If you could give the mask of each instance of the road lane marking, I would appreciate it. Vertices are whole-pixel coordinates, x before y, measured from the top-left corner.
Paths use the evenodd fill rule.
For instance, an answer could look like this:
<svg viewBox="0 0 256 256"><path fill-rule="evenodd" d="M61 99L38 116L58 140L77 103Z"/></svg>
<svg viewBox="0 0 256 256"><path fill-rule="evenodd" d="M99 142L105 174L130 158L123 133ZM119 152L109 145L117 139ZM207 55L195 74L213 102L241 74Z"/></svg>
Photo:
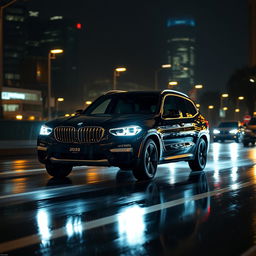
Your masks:
<svg viewBox="0 0 256 256"><path fill-rule="evenodd" d="M0 173L0 177L3 176L15 174L21 174L25 173L23 174L37 172L41 172L45 171L45 168L39 168L41 169L37 169L23 170L9 171L5 171Z"/></svg>
<svg viewBox="0 0 256 256"><path fill-rule="evenodd" d="M250 186L255 185L255 181L250 181L245 183L235 184L237 186L229 186L225 188L215 190L199 194L186 198L182 198L170 201L164 203L158 204L143 208L144 212L144 215L152 213L169 208L184 204L185 202L195 201L206 198L236 190ZM14 240L0 243L0 253L7 252L40 243L41 242L41 238L40 234L35 234L28 236L24 237ZM86 222L81 222L81 231L91 230L92 229L107 225L112 224L118 221L119 214L113 215L101 218ZM66 236L67 234L66 227L62 227L51 231L51 240Z"/></svg>

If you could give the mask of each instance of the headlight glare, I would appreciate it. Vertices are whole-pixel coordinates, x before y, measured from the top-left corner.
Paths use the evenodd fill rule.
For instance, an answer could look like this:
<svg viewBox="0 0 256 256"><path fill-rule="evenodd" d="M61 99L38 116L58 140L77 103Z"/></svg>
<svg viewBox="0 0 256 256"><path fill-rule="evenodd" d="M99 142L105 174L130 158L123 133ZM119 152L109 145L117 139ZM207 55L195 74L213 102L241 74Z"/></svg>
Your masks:
<svg viewBox="0 0 256 256"><path fill-rule="evenodd" d="M233 129L229 131L229 133L234 134L238 133L238 130L237 129Z"/></svg>
<svg viewBox="0 0 256 256"><path fill-rule="evenodd" d="M137 126L129 126L125 127L115 128L109 130L110 133L115 136L133 136L138 134L142 130L141 127Z"/></svg>
<svg viewBox="0 0 256 256"><path fill-rule="evenodd" d="M40 133L38 134L47 136L48 135L52 132L52 128L49 127L45 125L42 125L40 129Z"/></svg>
<svg viewBox="0 0 256 256"><path fill-rule="evenodd" d="M213 131L214 134L219 134L221 132L219 130L215 129Z"/></svg>

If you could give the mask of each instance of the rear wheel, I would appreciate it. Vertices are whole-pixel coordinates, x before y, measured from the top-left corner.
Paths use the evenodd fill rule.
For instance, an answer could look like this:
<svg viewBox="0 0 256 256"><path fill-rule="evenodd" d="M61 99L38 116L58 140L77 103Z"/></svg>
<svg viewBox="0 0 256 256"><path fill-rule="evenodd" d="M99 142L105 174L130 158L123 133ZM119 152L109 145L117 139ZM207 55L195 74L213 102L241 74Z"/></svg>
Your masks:
<svg viewBox="0 0 256 256"><path fill-rule="evenodd" d="M50 175L56 178L63 178L69 175L72 170L72 166L68 165L55 164L47 163L45 166L48 173Z"/></svg>
<svg viewBox="0 0 256 256"><path fill-rule="evenodd" d="M150 139L148 140L147 140L142 151L141 156L136 165L133 169L133 174L137 180L148 180L154 178L155 175L157 170L158 160L158 150L156 145L154 141Z"/></svg>
<svg viewBox="0 0 256 256"><path fill-rule="evenodd" d="M201 171L205 168L207 160L207 145L205 140L204 139L200 139L200 141L199 141L195 155L195 159L188 162L190 167L192 171Z"/></svg>

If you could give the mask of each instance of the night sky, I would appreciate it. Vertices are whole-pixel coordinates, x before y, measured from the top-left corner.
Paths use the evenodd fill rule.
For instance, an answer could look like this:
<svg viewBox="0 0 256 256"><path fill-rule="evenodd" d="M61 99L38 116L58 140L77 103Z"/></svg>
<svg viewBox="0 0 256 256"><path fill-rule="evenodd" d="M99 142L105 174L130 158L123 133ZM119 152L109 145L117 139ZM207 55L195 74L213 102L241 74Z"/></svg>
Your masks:
<svg viewBox="0 0 256 256"><path fill-rule="evenodd" d="M197 45L196 53L197 71L197 83L203 83L210 90L220 89L225 92L225 86L229 77L235 69L248 65L249 38L248 11L247 0L180 0L158 1L141 0L119 1L100 0L96 1L78 0L69 1L57 0L30 0L29 5L31 9L40 11L40 15L44 18L55 15L61 15L78 21L83 24L82 39L80 43L82 47L80 64L84 75L84 83L88 84L94 80L112 79L112 69L117 65L125 65L128 70L122 79L153 88L154 70L163 63L165 50L165 25L167 17L194 17L196 21Z"/></svg>

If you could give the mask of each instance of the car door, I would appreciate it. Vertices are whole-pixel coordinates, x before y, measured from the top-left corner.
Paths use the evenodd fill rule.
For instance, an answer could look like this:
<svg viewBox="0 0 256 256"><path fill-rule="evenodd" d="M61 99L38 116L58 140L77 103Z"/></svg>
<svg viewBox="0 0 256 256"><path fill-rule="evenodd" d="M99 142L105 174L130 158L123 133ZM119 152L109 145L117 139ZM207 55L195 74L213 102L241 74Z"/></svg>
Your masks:
<svg viewBox="0 0 256 256"><path fill-rule="evenodd" d="M186 98L185 97L173 94L168 94L164 96L163 101L161 113L161 125L159 126L159 130L162 135L162 137L164 148L163 156L165 160L171 160L173 159L190 157L193 151L195 136L196 130L195 132L194 118L198 111L194 106L193 102ZM168 112L180 113L178 114L180 115L172 117L168 116Z"/></svg>

